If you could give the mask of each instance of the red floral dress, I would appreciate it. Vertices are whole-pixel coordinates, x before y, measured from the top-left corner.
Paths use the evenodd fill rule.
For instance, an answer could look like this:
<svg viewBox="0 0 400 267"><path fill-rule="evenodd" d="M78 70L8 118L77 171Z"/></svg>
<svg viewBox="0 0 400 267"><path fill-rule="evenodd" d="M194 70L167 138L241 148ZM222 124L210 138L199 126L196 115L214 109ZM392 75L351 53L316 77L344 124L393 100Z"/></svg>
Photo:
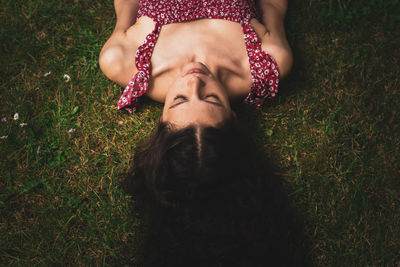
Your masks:
<svg viewBox="0 0 400 267"><path fill-rule="evenodd" d="M279 74L276 63L272 57L262 50L260 41L256 33L250 24L250 20L257 17L255 5L253 0L140 0L137 19L143 16L151 17L156 23L153 31L147 36L142 45L139 46L135 57L135 63L138 71L125 88L123 93L118 103L118 109L125 109L131 113L137 110L139 97L146 93L149 85L151 57L160 32L163 25L205 18L223 19L240 23L242 26L244 38L249 59L252 81L251 91L245 99L246 102L254 104L259 108L264 102L265 98L272 98L276 96L278 88L279 78Z"/></svg>

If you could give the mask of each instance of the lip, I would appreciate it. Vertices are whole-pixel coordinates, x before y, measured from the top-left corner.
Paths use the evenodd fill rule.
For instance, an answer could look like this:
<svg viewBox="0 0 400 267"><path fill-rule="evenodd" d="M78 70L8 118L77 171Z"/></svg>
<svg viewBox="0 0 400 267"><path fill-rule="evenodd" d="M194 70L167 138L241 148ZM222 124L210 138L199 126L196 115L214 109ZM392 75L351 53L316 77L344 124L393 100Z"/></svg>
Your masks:
<svg viewBox="0 0 400 267"><path fill-rule="evenodd" d="M206 74L204 70L197 68L192 68L194 69L190 69L185 75L194 74Z"/></svg>

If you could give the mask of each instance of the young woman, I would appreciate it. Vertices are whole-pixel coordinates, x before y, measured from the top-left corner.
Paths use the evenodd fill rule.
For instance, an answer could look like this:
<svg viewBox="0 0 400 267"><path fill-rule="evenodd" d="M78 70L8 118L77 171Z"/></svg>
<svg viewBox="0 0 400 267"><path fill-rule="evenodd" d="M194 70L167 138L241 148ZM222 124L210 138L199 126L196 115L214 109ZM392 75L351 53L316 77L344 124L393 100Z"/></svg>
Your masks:
<svg viewBox="0 0 400 267"><path fill-rule="evenodd" d="M100 53L100 66L105 75L125 88L117 107L133 112L137 110L140 96L145 95L156 101L164 103L163 113L157 128L148 140L139 144L135 152L133 171L127 182L139 201L144 198L149 228L147 258L143 265L154 266L268 266L302 266L294 248L299 241L291 223L291 217L280 182L262 160L262 155L250 140L238 127L231 106L241 100L261 106L266 98L276 97L279 79L289 73L292 63L291 51L286 39L283 22L287 6L287 0L260 0L258 4L250 0L114 0L117 17L116 28Z"/></svg>
<svg viewBox="0 0 400 267"><path fill-rule="evenodd" d="M179 126L193 123L213 126L231 116L231 105L242 100L261 106L266 98L276 97L279 77L284 77L290 70L292 63L291 50L286 39L283 21L287 7L287 0L259 0L257 4L251 0L118 0L114 0L117 22L113 33L102 49L99 60L101 68L105 75L125 88L118 104L119 109L125 109L132 112L137 109L139 98L144 94L156 101L165 103L162 120Z"/></svg>

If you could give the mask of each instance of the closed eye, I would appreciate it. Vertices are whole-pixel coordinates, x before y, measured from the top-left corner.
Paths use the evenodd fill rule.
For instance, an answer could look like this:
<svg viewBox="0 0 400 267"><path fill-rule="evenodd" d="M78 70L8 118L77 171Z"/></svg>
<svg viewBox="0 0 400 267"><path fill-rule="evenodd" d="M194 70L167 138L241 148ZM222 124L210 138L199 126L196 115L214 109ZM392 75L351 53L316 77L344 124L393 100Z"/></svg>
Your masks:
<svg viewBox="0 0 400 267"><path fill-rule="evenodd" d="M188 98L186 96L182 95L178 95L174 97L173 102L174 104L169 107L169 109L171 109L183 103L188 101Z"/></svg>
<svg viewBox="0 0 400 267"><path fill-rule="evenodd" d="M174 101L178 99L188 100L187 99L187 97L183 95L179 95L175 96L174 100L173 98Z"/></svg>
<svg viewBox="0 0 400 267"><path fill-rule="evenodd" d="M213 94L209 94L211 95L207 95L202 99L208 103L213 104L218 106L222 106L220 98L217 95Z"/></svg>
<svg viewBox="0 0 400 267"><path fill-rule="evenodd" d="M219 107L223 107L223 106L220 99L217 95L213 94L209 94L211 95L206 95L206 96L202 98L202 100L208 103ZM174 97L173 101L174 105L173 103L169 108L170 109L172 109L186 102L188 102L188 98L186 96L182 95L178 95Z"/></svg>

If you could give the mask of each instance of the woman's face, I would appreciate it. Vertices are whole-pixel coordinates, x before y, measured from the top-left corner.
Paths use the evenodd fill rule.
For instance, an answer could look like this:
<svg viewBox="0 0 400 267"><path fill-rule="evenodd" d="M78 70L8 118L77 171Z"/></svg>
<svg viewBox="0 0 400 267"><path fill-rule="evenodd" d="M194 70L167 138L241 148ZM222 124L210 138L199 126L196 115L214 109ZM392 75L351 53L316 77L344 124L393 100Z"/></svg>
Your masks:
<svg viewBox="0 0 400 267"><path fill-rule="evenodd" d="M205 126L215 126L232 116L232 111L230 105L228 96L225 89L214 75L210 72L206 66L201 63L190 63L183 69L182 73L175 81L169 89L166 96L162 117L162 121L170 123L177 127L184 127L190 124L195 124Z"/></svg>

